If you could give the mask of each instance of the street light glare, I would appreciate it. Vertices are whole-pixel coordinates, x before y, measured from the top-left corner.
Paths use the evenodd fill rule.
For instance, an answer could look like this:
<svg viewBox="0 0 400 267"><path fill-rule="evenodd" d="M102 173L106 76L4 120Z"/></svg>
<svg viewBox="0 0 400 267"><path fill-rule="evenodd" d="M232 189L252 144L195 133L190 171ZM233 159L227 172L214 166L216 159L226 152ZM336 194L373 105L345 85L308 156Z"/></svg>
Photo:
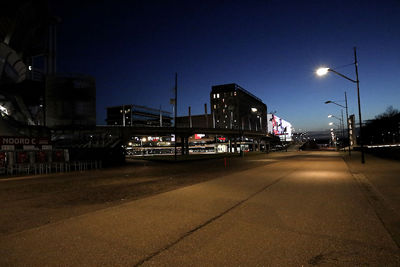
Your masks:
<svg viewBox="0 0 400 267"><path fill-rule="evenodd" d="M329 70L329 68L324 67L322 68L317 69L316 73L318 76L322 76L327 74Z"/></svg>

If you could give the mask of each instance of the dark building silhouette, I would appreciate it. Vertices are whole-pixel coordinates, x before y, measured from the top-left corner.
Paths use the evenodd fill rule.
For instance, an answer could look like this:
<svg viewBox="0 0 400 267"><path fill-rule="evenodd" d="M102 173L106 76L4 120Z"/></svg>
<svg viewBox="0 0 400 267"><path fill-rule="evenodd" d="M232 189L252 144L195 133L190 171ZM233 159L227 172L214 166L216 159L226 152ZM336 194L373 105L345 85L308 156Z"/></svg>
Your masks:
<svg viewBox="0 0 400 267"><path fill-rule="evenodd" d="M212 116L209 114L205 114L201 115L197 115L185 116L177 117L177 127L186 128L212 128L213 126Z"/></svg>
<svg viewBox="0 0 400 267"><path fill-rule="evenodd" d="M69 126L96 126L96 91L95 80L92 76L85 75L71 74L69 75L63 74L47 76L46 82L45 105L46 124L48 127Z"/></svg>
<svg viewBox="0 0 400 267"><path fill-rule="evenodd" d="M56 68L56 27L62 20L50 14L47 0L32 1L26 0L19 1L6 1L0 10L0 113L3 125L7 125L8 129L16 128L16 134L26 134L19 130L26 126L45 126L49 127L68 126L94 126L96 122L96 90L94 78L84 75L58 74Z"/></svg>
<svg viewBox="0 0 400 267"><path fill-rule="evenodd" d="M55 26L60 20L50 14L47 5L47 1L40 0L36 1L20 0L22 1L5 1L0 8L0 105L3 112L1 112L3 123L8 125L7 128L18 128L17 131L25 125L44 125L43 105L45 88L45 75L51 73L55 73Z"/></svg>
<svg viewBox="0 0 400 267"><path fill-rule="evenodd" d="M221 128L267 132L267 107L260 99L238 85L233 83L232 84L228 84L212 86L212 90L210 94L211 112L215 128Z"/></svg>
<svg viewBox="0 0 400 267"><path fill-rule="evenodd" d="M123 105L108 107L107 110L107 116L106 121L107 125L132 126L156 126L170 127L172 124L172 113L164 110L151 108L143 106L128 104L130 105Z"/></svg>

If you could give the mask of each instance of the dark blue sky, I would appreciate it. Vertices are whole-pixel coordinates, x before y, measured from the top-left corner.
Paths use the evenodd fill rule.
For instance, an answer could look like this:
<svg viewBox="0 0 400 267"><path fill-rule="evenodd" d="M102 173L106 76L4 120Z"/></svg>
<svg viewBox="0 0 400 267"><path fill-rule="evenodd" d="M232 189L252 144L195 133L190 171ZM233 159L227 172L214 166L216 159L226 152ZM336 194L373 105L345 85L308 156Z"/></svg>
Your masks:
<svg viewBox="0 0 400 267"><path fill-rule="evenodd" d="M212 85L235 82L262 99L270 111L287 120L297 129L317 130L329 128L327 114L332 113L338 115L341 111L336 105L324 105L325 100L342 101L347 90L350 114L357 112L357 98L355 84L332 74L322 78L315 76L314 71L319 66L331 67L351 77L355 77L354 66L340 67L354 61L352 47L357 46L363 119L371 119L391 105L400 110L400 1L208 1L95 1L91 3L74 0L52 6L52 12L63 20L58 29L58 72L88 73L96 78L97 90L97 124L105 124L105 107L124 104L138 104L173 111L168 100L173 97L174 75L177 71L179 76L178 115L186 115L188 106L192 106L192 114L204 113L204 102L209 106L209 95Z"/></svg>

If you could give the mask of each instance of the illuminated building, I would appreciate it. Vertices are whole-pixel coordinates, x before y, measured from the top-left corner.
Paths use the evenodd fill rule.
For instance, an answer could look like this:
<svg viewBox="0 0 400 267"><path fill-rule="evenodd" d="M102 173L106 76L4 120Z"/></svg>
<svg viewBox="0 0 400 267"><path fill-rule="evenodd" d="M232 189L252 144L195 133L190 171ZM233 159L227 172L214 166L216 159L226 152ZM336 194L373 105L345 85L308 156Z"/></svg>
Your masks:
<svg viewBox="0 0 400 267"><path fill-rule="evenodd" d="M215 128L219 128L243 130L258 131L267 132L267 107L260 99L238 85L233 83L232 84L228 84L212 86L212 90L210 94L211 112Z"/></svg>

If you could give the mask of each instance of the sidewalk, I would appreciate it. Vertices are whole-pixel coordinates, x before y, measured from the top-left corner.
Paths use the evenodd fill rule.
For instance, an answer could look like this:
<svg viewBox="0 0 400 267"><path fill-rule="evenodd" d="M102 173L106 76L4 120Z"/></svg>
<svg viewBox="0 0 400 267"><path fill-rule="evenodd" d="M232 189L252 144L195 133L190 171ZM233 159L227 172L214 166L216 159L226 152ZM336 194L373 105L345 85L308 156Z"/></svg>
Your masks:
<svg viewBox="0 0 400 267"><path fill-rule="evenodd" d="M362 173L383 196L388 203L395 209L398 214L400 214L400 161L380 158L369 154L365 154L365 164L361 164L361 153L353 150L350 159L347 151L344 155L344 158L350 169L354 173Z"/></svg>
<svg viewBox="0 0 400 267"><path fill-rule="evenodd" d="M351 173L360 186L366 198L378 217L381 221L385 228L390 234L399 248L400 246L400 161L380 158L369 154L365 154L365 164L361 163L361 152L352 152L351 159L348 154L342 155L346 162Z"/></svg>

